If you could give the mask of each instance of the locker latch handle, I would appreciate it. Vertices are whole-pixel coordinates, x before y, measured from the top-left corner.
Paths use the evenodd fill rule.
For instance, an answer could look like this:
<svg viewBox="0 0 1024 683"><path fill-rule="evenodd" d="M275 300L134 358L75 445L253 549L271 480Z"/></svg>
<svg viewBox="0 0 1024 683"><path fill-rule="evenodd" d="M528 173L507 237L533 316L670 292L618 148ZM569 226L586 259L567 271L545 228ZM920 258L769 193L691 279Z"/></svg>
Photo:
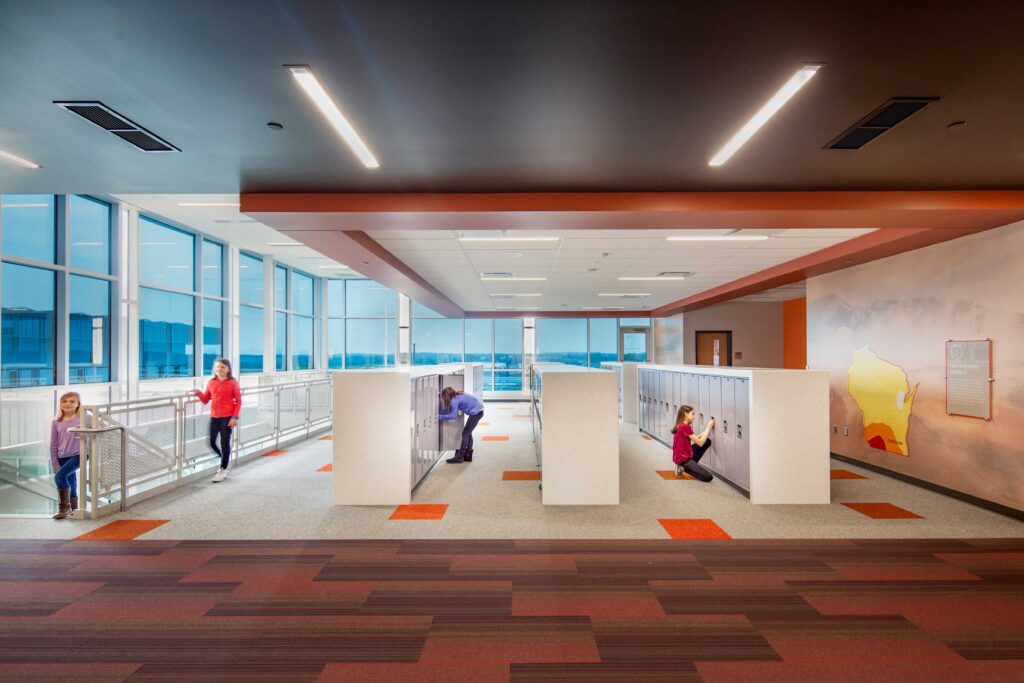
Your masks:
<svg viewBox="0 0 1024 683"><path fill-rule="evenodd" d="M742 425L738 424L737 425L737 436L738 438L742 438Z"/></svg>
<svg viewBox="0 0 1024 683"><path fill-rule="evenodd" d="M727 420L723 420L723 433L728 433L728 424Z"/></svg>

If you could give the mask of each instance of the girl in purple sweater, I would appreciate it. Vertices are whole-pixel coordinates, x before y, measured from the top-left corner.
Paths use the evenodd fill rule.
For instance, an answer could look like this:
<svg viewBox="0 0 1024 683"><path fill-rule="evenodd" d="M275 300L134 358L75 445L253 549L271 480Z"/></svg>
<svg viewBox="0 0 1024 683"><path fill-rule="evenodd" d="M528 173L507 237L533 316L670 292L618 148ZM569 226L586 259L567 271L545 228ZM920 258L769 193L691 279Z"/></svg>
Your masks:
<svg viewBox="0 0 1024 683"><path fill-rule="evenodd" d="M52 424L50 452L55 481L59 496L59 510L52 518L63 519L69 516L77 508L78 500L77 478L75 474L80 466L80 453L79 438L67 430L80 426L81 401L78 392L69 392L62 395L59 400L59 409Z"/></svg>

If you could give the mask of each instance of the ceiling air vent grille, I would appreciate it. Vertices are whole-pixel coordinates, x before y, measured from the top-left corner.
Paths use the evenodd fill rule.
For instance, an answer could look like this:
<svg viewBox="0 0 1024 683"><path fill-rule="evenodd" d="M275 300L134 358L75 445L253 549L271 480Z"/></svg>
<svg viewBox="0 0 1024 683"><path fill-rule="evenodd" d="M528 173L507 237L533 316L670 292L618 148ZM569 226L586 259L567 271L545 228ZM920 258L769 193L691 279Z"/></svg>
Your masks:
<svg viewBox="0 0 1024 683"><path fill-rule="evenodd" d="M824 149L831 149L852 150L859 149L919 111L939 98L893 98L863 118L828 144Z"/></svg>
<svg viewBox="0 0 1024 683"><path fill-rule="evenodd" d="M481 277L496 278L510 278L514 275L510 272L485 272L481 273Z"/></svg>
<svg viewBox="0 0 1024 683"><path fill-rule="evenodd" d="M70 102L57 101L53 103L71 112L78 115L97 126L113 134L145 152L180 152L176 148L125 117L97 101L85 102Z"/></svg>
<svg viewBox="0 0 1024 683"><path fill-rule="evenodd" d="M690 272L664 271L657 275L657 277L690 277L694 273Z"/></svg>

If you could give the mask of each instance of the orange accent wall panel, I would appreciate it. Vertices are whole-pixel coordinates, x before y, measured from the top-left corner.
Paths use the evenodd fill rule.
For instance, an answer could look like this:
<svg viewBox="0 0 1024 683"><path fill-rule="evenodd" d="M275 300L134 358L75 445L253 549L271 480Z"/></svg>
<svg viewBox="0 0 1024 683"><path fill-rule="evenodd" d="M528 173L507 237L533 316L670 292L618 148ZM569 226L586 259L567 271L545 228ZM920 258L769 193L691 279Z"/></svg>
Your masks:
<svg viewBox="0 0 1024 683"><path fill-rule="evenodd" d="M805 369L807 365L807 332L806 297L783 302L783 367L787 369Z"/></svg>

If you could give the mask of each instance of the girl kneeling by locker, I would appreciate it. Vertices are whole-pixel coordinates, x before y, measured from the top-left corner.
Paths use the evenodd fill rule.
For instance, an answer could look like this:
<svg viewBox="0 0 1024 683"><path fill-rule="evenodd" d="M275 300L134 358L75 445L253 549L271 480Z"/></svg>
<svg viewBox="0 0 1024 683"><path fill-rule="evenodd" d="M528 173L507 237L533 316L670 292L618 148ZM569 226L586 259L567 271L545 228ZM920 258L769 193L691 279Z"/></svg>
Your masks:
<svg viewBox="0 0 1024 683"><path fill-rule="evenodd" d="M676 465L676 476L682 478L684 471L699 480L705 482L709 482L713 479L713 475L698 463L712 444L709 434L714 425L714 418L710 419L703 432L697 436L694 432L692 426L695 417L693 407L684 404L678 411L675 425L671 431L674 435L673 442L673 460Z"/></svg>

